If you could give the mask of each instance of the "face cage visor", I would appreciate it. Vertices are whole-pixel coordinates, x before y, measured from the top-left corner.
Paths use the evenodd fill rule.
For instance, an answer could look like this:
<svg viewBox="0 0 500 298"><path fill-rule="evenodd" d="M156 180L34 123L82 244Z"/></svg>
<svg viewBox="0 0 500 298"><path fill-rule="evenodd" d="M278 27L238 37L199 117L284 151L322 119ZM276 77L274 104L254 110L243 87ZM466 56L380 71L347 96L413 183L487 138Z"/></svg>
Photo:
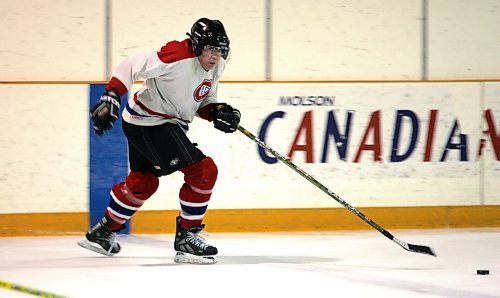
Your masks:
<svg viewBox="0 0 500 298"><path fill-rule="evenodd" d="M222 46L205 45L203 49L204 50L209 51L211 55L221 55L221 57L225 60L226 60L229 52L229 48L225 46L221 47Z"/></svg>

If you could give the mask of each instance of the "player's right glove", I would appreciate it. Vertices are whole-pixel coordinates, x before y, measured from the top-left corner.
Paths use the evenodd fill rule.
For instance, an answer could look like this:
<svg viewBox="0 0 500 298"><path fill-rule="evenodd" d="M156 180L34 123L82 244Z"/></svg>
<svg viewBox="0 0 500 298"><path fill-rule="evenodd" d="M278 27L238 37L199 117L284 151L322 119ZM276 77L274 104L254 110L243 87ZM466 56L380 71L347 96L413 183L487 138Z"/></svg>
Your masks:
<svg viewBox="0 0 500 298"><path fill-rule="evenodd" d="M114 123L119 117L119 112L121 101L119 96L112 90L105 92L100 98L96 104L90 109L90 116L93 122L93 126L95 131L99 136L103 134L104 131L112 128Z"/></svg>
<svg viewBox="0 0 500 298"><path fill-rule="evenodd" d="M241 114L240 111L227 104L222 103L216 105L214 109L210 112L214 123L214 127L226 133L232 133L236 131L241 118Z"/></svg>

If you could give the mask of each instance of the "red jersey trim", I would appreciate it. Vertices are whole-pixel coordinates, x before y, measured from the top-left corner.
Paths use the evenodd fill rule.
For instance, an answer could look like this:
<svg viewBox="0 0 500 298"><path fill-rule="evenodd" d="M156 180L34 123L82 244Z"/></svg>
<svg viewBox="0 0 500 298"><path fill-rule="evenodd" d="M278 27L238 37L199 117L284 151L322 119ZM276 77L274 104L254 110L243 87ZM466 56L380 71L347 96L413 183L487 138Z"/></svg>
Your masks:
<svg viewBox="0 0 500 298"><path fill-rule="evenodd" d="M150 109L141 102L138 100L137 93L135 93L133 99L135 103L141 107L141 109L147 112L151 115L160 116L167 119L171 119L176 118L172 116L167 114L156 112Z"/></svg>
<svg viewBox="0 0 500 298"><path fill-rule="evenodd" d="M165 63L171 63L186 59L192 58L196 57L196 56L190 44L190 39L188 38L180 42L178 41L173 41L169 42L164 46L157 53L160 60Z"/></svg>
<svg viewBox="0 0 500 298"><path fill-rule="evenodd" d="M125 85L120 80L115 77L112 77L110 81L108 83L105 88L107 91L114 90L117 94L120 97L127 93L128 91Z"/></svg>

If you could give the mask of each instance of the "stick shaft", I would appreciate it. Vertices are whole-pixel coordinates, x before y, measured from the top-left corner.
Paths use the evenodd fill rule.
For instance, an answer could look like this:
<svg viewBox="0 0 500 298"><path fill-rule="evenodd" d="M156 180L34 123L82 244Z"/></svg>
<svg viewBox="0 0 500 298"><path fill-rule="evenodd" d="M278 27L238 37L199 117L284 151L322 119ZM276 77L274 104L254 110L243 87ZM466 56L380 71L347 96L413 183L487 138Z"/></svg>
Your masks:
<svg viewBox="0 0 500 298"><path fill-rule="evenodd" d="M310 182L350 211L359 217L364 221L380 232L385 236L392 240L394 237L388 232L380 226L364 215L364 214L344 200L338 195L334 192L329 189L309 174L282 155L270 147L265 143L250 132L241 126L237 129L267 151L278 159Z"/></svg>
<svg viewBox="0 0 500 298"><path fill-rule="evenodd" d="M238 130L278 159L303 177L339 203L351 212L360 218L365 222L374 228L386 237L394 242L406 250L419 253L435 256L436 255L433 249L427 246L417 245L407 243L395 237L389 232L367 217L357 209L348 203L335 193L314 178L281 154L274 150L261 140L241 126L238 126Z"/></svg>

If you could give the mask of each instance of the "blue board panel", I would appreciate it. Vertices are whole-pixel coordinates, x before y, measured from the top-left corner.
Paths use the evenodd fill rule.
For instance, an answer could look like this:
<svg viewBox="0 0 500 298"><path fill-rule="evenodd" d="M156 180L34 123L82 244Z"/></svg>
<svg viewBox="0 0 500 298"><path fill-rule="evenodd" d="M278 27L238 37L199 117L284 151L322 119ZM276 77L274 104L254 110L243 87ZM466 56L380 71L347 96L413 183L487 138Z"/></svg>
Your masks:
<svg viewBox="0 0 500 298"><path fill-rule="evenodd" d="M90 222L91 226L98 222L104 214L105 209L109 203L111 187L125 178L128 173L128 156L127 142L122 130L121 119L115 122L113 129L107 131L101 136L97 136L93 128L92 122L89 117L89 202L89 206ZM105 84L90 84L89 107L92 107L98 100L104 91ZM130 233L130 224L127 224L128 228L121 233ZM127 98L126 94L121 98Z"/></svg>

